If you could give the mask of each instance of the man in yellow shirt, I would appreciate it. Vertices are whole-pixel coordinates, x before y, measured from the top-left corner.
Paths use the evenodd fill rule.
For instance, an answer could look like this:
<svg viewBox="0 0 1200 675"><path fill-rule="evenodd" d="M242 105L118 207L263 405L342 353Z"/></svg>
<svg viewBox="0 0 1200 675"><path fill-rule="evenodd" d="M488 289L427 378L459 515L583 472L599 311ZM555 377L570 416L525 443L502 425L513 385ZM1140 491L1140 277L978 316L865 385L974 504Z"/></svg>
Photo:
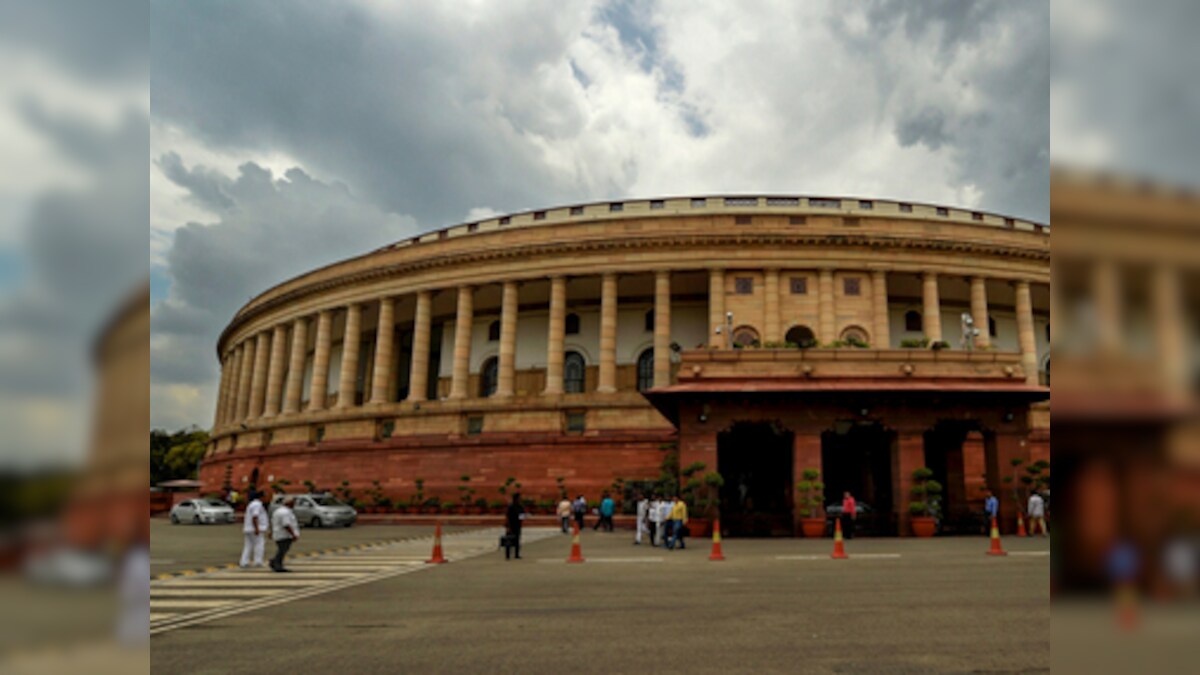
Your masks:
<svg viewBox="0 0 1200 675"><path fill-rule="evenodd" d="M673 536L667 543L668 550L673 550L677 544L681 550L686 548L683 538L683 526L687 524L688 515L686 503L676 495L672 497L672 504L670 516L672 527Z"/></svg>

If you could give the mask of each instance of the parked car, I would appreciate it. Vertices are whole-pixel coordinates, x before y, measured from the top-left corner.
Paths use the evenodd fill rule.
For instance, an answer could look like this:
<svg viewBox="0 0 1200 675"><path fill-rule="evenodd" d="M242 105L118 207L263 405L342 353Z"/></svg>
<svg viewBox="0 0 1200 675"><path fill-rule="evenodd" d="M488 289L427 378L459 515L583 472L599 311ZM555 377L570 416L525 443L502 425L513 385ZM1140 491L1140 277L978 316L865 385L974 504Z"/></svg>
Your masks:
<svg viewBox="0 0 1200 675"><path fill-rule="evenodd" d="M234 523L236 518L233 508L227 503L218 499L206 498L197 498L183 501L174 505L170 511L170 519L173 524L189 523L195 524Z"/></svg>
<svg viewBox="0 0 1200 675"><path fill-rule="evenodd" d="M354 508L347 504L338 500L328 493L310 493L294 495L277 494L272 500L269 510L272 514L285 497L294 497L292 508L299 523L311 527L326 527L341 526L348 527L354 524L357 518L357 513Z"/></svg>
<svg viewBox="0 0 1200 675"><path fill-rule="evenodd" d="M881 533L874 510L870 505L859 501L856 506L856 533L865 534L877 534ZM831 537L835 528L834 521L840 518L842 514L842 506L841 502L825 505L827 532Z"/></svg>

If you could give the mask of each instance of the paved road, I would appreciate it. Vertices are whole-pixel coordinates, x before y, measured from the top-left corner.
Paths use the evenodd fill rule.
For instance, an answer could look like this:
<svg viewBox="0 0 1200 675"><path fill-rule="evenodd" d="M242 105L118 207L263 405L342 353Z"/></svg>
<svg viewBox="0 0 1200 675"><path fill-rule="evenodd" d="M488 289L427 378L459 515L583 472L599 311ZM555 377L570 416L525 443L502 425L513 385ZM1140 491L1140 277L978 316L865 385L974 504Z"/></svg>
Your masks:
<svg viewBox="0 0 1200 675"><path fill-rule="evenodd" d="M984 537L925 540L859 539L848 543L849 561L829 560L829 540L725 540L726 562L708 562L708 542L695 541L688 550L672 552L630 544L628 533L584 533L584 565L566 565L570 537L542 530L543 540L526 546L524 561L507 562L496 552L290 601L288 591L275 597L282 604L160 633L151 640L154 672L188 673L315 672L572 672L1034 672L1050 670L1049 557L1045 540L1005 540L1013 556L987 557Z"/></svg>
<svg viewBox="0 0 1200 675"><path fill-rule="evenodd" d="M239 562L243 541L241 523L213 525L173 525L166 519L156 518L151 520L151 575L189 570L198 570L213 566L222 566ZM297 553L388 540L428 537L433 534L433 528L426 526L357 525L347 528L302 528L301 539L294 548ZM267 540L264 551L268 558L275 552L272 542ZM471 529L464 527L446 527L447 533Z"/></svg>

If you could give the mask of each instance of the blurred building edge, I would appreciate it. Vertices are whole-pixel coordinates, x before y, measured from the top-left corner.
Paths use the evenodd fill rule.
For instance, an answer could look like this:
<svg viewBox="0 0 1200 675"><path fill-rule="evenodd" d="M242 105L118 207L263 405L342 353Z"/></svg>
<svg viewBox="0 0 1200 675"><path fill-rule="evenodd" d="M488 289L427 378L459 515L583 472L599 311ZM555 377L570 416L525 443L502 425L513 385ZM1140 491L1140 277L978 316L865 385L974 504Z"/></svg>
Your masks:
<svg viewBox="0 0 1200 675"><path fill-rule="evenodd" d="M116 553L135 543L148 541L149 440L150 310L150 290L147 282L122 303L98 335L93 347L93 366L96 374L91 438L87 461L65 510L63 523L66 542L71 548Z"/></svg>
<svg viewBox="0 0 1200 675"><path fill-rule="evenodd" d="M1200 378L1197 339L1200 322L1200 200L1195 193L1104 175L1055 170L1051 182L1052 251L1051 338L1056 361L1051 403L1054 421L1055 565L1057 587L1064 590L1099 588L1109 585L1107 562L1118 541L1132 541L1140 554L1140 580L1148 591L1170 595L1162 552L1168 542L1196 534L1200 520L1200 404L1195 390Z"/></svg>

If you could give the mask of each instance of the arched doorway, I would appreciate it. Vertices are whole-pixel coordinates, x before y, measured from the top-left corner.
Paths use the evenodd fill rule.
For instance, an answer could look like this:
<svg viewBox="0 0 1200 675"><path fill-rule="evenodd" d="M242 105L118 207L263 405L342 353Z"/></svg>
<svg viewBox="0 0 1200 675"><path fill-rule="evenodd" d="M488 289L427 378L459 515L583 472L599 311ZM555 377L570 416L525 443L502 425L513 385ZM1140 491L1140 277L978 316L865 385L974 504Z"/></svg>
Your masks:
<svg viewBox="0 0 1200 675"><path fill-rule="evenodd" d="M579 352L573 351L565 352L563 369L564 377L563 391L566 393L583 393L585 390L585 378L586 366L584 358Z"/></svg>
<svg viewBox="0 0 1200 675"><path fill-rule="evenodd" d="M815 334L812 329L807 326L802 325L798 325L789 329L785 336L785 341L795 345L801 349L806 349L817 345Z"/></svg>
<svg viewBox="0 0 1200 675"><path fill-rule="evenodd" d="M775 423L765 422L739 422L718 435L718 470L724 479L724 486L721 491L721 527L733 535L748 536L791 536L793 532L792 511L793 488L792 484L793 433Z"/></svg>
<svg viewBox="0 0 1200 675"><path fill-rule="evenodd" d="M647 348L637 357L637 387L638 391L645 391L653 388L654 374L654 353L652 348Z"/></svg>
<svg viewBox="0 0 1200 675"><path fill-rule="evenodd" d="M860 507L856 530L860 534L896 534L897 526L892 485L892 447L895 434L877 422L866 420L846 420L836 422L833 428L822 434L822 478L825 485L825 506L835 505L840 508L844 491L851 491Z"/></svg>

